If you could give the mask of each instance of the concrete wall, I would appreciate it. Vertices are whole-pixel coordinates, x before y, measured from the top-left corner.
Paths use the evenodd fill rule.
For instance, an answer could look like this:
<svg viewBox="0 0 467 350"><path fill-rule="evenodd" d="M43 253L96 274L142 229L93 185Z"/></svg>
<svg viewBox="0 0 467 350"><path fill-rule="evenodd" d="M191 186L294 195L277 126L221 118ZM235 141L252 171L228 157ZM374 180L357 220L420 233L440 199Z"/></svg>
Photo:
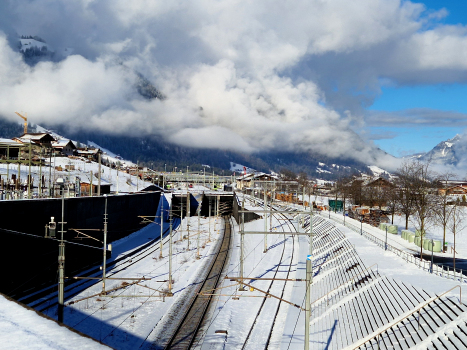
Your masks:
<svg viewBox="0 0 467 350"><path fill-rule="evenodd" d="M243 214L238 212L241 210L241 203L239 203L239 199L236 194L235 194L233 198L233 215L238 225L241 221L241 216ZM249 222L261 218L261 216L253 212L247 212L249 213L244 213L244 218L245 222Z"/></svg>
<svg viewBox="0 0 467 350"><path fill-rule="evenodd" d="M44 238L44 226L50 221L50 217L54 215L56 221L61 221L62 204L61 199L38 200L0 201L0 261L3 275L0 281L0 291L14 298L18 298L26 294L50 285L56 283L57 278L58 240ZM160 193L145 193L120 196L108 196L108 243L114 241L142 228L140 216L156 215L160 197ZM103 229L103 221L105 197L82 197L65 199L65 230L72 228L82 229L89 228ZM76 239L76 233L69 230L65 233L66 247L65 276L72 276L92 266L99 266L102 261L102 243L89 239ZM84 232L102 240L103 232L85 231ZM59 235L60 225L57 225L57 239Z"/></svg>
<svg viewBox="0 0 467 350"><path fill-rule="evenodd" d="M32 200L0 201L0 228L44 237L45 225L49 223L51 217L55 217L55 222L61 222L62 213L62 199L36 199ZM160 195L159 191L151 193L145 193L122 195L111 195L107 196L108 228L108 241L112 242L142 228L140 216L156 215ZM65 230L72 229L103 229L103 224L105 204L105 197L75 197L73 198L65 198L64 203ZM65 235L66 240L97 246L101 245L98 241L87 239L75 239L76 233L69 231ZM84 231L84 232L102 240L103 231ZM61 226L57 224L57 236L59 227Z"/></svg>

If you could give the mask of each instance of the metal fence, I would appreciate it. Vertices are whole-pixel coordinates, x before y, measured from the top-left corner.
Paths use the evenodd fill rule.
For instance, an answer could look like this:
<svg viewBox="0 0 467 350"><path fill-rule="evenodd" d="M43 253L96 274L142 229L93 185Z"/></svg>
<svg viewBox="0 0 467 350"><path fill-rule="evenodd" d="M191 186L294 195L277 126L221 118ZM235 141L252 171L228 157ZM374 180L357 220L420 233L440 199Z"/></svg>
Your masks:
<svg viewBox="0 0 467 350"><path fill-rule="evenodd" d="M467 276L464 275L462 269L454 269L444 265L431 264L431 261L421 259L407 252L397 248L389 244L367 231L361 226L356 225L352 223L353 219L348 218L345 220L331 216L330 219L343 225L353 230L382 248L388 251L390 251L399 256L407 262L413 264L422 269L442 277L467 283ZM323 213L319 213L322 217L328 218L328 216L324 216Z"/></svg>

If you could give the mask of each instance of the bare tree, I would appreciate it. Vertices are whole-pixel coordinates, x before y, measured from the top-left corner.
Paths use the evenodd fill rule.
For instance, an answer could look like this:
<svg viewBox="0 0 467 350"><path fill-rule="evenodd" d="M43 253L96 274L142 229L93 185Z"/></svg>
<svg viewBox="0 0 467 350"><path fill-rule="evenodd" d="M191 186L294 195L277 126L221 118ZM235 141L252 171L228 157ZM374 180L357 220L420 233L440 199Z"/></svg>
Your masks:
<svg viewBox="0 0 467 350"><path fill-rule="evenodd" d="M423 242L423 238L429 225L433 223L433 210L435 202L435 196L433 193L433 179L435 175L431 170L428 163L417 161L405 162L398 171L399 178L402 182L403 190L403 195L402 199L404 204L411 204L411 207L407 206L407 210L410 210L412 214L412 222L420 233L421 242ZM420 244L420 257L423 261L423 244ZM408 216L406 216L406 227L407 221Z"/></svg>
<svg viewBox="0 0 467 350"><path fill-rule="evenodd" d="M391 224L394 224L394 216L396 211L398 207L399 199L399 190L397 187L393 186L389 186L384 189L386 204L387 209L391 214Z"/></svg>
<svg viewBox="0 0 467 350"><path fill-rule="evenodd" d="M409 164L404 163L398 170L399 174L397 178L396 183L398 190L396 193L397 209L399 212L405 215L405 229L408 229L409 218L413 211L413 198L411 190L410 177L408 175L410 168Z"/></svg>
<svg viewBox="0 0 467 350"><path fill-rule="evenodd" d="M282 168L280 171L281 176L286 180L296 180L297 176L294 172L286 168Z"/></svg>
<svg viewBox="0 0 467 350"><path fill-rule="evenodd" d="M361 205L363 204L362 197L362 180L358 179L353 179L350 184L349 187L349 196L352 198L353 204L357 205Z"/></svg>
<svg viewBox="0 0 467 350"><path fill-rule="evenodd" d="M456 251L456 235L464 229L467 225L466 218L466 214L464 208L460 205L460 201L458 199L453 206L450 218L448 222L448 227L453 234L454 238L453 264L454 272L455 270L455 265L456 259L455 261Z"/></svg>
<svg viewBox="0 0 467 350"><path fill-rule="evenodd" d="M439 176L437 180L437 190L438 194L434 208L434 219L436 225L443 228L443 252L447 251L446 250L445 246L446 238L446 230L452 216L454 207L449 201L450 198L447 189L447 183L454 175L450 173L444 173Z"/></svg>

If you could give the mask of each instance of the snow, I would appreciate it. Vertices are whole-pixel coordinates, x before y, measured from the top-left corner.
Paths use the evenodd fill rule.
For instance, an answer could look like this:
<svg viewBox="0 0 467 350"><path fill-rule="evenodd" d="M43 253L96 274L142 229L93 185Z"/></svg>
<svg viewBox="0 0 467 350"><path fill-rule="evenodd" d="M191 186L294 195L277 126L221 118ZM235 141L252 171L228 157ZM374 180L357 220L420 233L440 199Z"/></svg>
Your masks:
<svg viewBox="0 0 467 350"><path fill-rule="evenodd" d="M255 171L254 169L250 168L238 163L232 162L230 162L230 171L241 172L242 174L245 170L244 169L245 166L247 174L248 173L251 173Z"/></svg>
<svg viewBox="0 0 467 350"><path fill-rule="evenodd" d="M89 146L100 149L101 150L107 155L110 157L115 158L117 157L117 155L109 150L100 146L97 144L93 142L88 140L87 143Z"/></svg>
<svg viewBox="0 0 467 350"><path fill-rule="evenodd" d="M330 171L324 170L318 167L316 169L317 174L318 173L331 173Z"/></svg>
<svg viewBox="0 0 467 350"><path fill-rule="evenodd" d="M40 49L45 46L46 47L48 48L48 45L45 43L38 41L34 39L19 39L21 43L22 49L28 49L26 48L36 47Z"/></svg>
<svg viewBox="0 0 467 350"><path fill-rule="evenodd" d="M390 175L387 171L376 166L372 165L367 167L372 171L374 175L379 177L380 176L384 174L389 175Z"/></svg>
<svg viewBox="0 0 467 350"><path fill-rule="evenodd" d="M216 231L222 227L220 219L200 218L201 259L196 259L198 218L192 217L190 221L190 250L187 241L181 239L187 232L187 219L174 231L173 285L174 297L160 297L158 291L167 289L168 268L167 245L163 247L163 257L159 259L159 251L147 249L148 255L140 261L130 261L129 257L118 268L114 268L107 274L116 273L112 277L128 278L143 277L151 279L119 290L105 296L93 297L65 307L65 323L74 328L118 349L148 348L161 344L170 334L174 326L173 321L185 307L183 301L189 298L217 244L220 236ZM242 347L251 326L256 322L247 345L248 349L262 348L271 328L278 302L275 298L263 298L264 294L257 290L238 291L238 283L223 278L221 287L214 291L214 306L210 311L211 320L203 327L204 338L192 348L199 349L238 349ZM264 234L245 235L244 252L245 256L244 267L245 282L261 290L268 290L271 280L254 280L251 278L305 278L305 259L309 249L307 236L268 234L266 243ZM365 265L378 271L383 276L390 277L432 293L441 293L459 284L460 282L431 274L391 252L383 249L351 229L333 221L334 225L343 233ZM283 302L279 309L268 348L276 349L303 348L304 311ZM114 243L113 259L126 255L139 246L160 235L159 224L151 224L136 233ZM305 284L299 281L276 282L271 286L270 293L300 306L304 306ZM224 276L239 277L240 238L238 225L234 223L230 255ZM405 241L398 235L389 235L388 243L407 252L415 253L419 247ZM90 284L88 288L70 300L78 300L100 292L102 288L100 283ZM264 218L245 224L245 231L264 231ZM288 224L273 217L272 226L276 232L293 230ZM365 224L363 229L384 240L385 232ZM467 257L467 245L464 239L459 239L458 250L459 256ZM342 213L321 212L321 217L342 220ZM330 306L327 315L351 298L351 294ZM106 289L118 286L123 282L118 280L107 280ZM441 230L434 228L428 231L428 237L439 237ZM330 277L324 273L314 278L314 284ZM346 217L346 224L361 225L358 221ZM248 201L247 210L262 209ZM314 196L315 201L327 203L327 198ZM259 318L255 321L263 299L265 304ZM400 225L405 219L396 215L396 223ZM194 195L199 198L203 187L199 187ZM49 310L50 317L56 317L56 309ZM312 324L322 323L321 318L314 318ZM443 328L446 332L453 328L451 323ZM228 334L218 334L216 330L227 330ZM459 291L455 290L450 294L457 297ZM267 215L267 227L272 223ZM338 327L340 332L345 332L345 327ZM211 230L211 243L207 241ZM264 254L265 242L268 249ZM294 208L303 208L295 204ZM160 245L156 242L154 248Z"/></svg>
<svg viewBox="0 0 467 350"><path fill-rule="evenodd" d="M45 177L45 183L48 184L49 178L49 171L51 174L51 178L54 184L57 178L64 178L73 183L78 176L84 182L91 182L91 171L93 175L93 185L98 183L97 175L99 170L99 164L83 158L52 157L52 169L47 166L31 166L31 172L34 182L34 186L38 186L40 175ZM102 183L106 182L111 184L111 190L120 193L124 193L135 192L143 189L153 184L150 182L141 180L136 176L101 165L101 175ZM11 174L18 174L18 166L20 169L20 177L23 182L28 177L29 165L9 165L2 163L0 166L0 172L1 176L6 176L8 172L11 180ZM65 165L73 165L76 170L66 170ZM59 166L63 167L61 172L55 168ZM49 164L49 159L46 159L46 164Z"/></svg>
<svg viewBox="0 0 467 350"><path fill-rule="evenodd" d="M33 350L58 349L109 349L109 348L58 323L14 301L8 299L1 295L0 296L0 349L14 349L18 350L23 349Z"/></svg>
<svg viewBox="0 0 467 350"><path fill-rule="evenodd" d="M136 257L130 258L107 272L107 276L122 278L137 278L144 277L150 279L115 291L105 296L93 297L70 305L65 308L64 320L66 324L111 346L120 349L149 348L154 344L159 342L170 334L173 320L182 307L183 303L195 288L216 246L221 235L221 219L200 218L200 259L196 259L198 232L198 217L190 217L190 248L188 249L188 240L182 240L181 237L187 235L187 219L174 232L173 255L173 297L161 297L159 291L167 290L168 268L168 244L164 245L162 259L156 249L161 245L157 241L153 247L147 249L148 255L138 262ZM132 235L114 243L112 260L126 255L139 245L160 236L160 225L151 224ZM102 288L101 283L97 283L70 299L75 301L100 292ZM123 280L106 280L106 290L120 286ZM47 312L52 317L56 317L56 308ZM165 236L164 243L169 239Z"/></svg>

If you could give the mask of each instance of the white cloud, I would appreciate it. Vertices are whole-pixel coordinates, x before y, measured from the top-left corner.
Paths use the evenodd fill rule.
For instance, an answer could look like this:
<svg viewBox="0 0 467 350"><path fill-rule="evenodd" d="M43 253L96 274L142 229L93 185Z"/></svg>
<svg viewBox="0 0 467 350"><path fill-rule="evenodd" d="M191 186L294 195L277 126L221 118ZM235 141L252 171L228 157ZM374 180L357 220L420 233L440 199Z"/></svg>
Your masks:
<svg viewBox="0 0 467 350"><path fill-rule="evenodd" d="M418 83L467 80L466 27L448 26L436 23L448 12L427 10L423 5L399 0L324 1L320 0L299 0L292 2L262 0L254 1L234 0L162 1L84 0L71 2L62 0L20 0L0 5L0 13L6 13L17 20L4 23L3 32L11 32L12 26L20 34L43 36L54 47L73 47L76 54L58 62L39 63L33 69L21 62L20 55L8 47L5 37L0 37L0 114L7 115L18 109L28 111L32 121L64 124L113 132L142 133L161 135L178 144L236 149L242 151L270 149L318 151L330 156L352 157L367 162L378 156L371 144L364 143L349 127L349 122L361 114L362 108L378 95L382 78L395 83ZM146 101L135 94L133 68L143 73L168 97L163 101ZM439 72L452 72L448 77Z"/></svg>

